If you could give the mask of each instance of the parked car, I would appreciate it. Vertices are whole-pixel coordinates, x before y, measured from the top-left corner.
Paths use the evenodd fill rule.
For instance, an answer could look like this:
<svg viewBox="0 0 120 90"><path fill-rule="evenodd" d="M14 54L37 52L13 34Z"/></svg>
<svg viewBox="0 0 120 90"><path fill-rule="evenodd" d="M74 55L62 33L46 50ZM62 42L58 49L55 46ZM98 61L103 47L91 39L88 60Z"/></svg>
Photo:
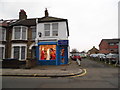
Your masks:
<svg viewBox="0 0 120 90"><path fill-rule="evenodd" d="M98 57L98 55L96 54L90 54L90 57Z"/></svg>
<svg viewBox="0 0 120 90"><path fill-rule="evenodd" d="M106 57L106 55L101 53L96 54L98 55L98 58L103 59L107 58Z"/></svg>
<svg viewBox="0 0 120 90"><path fill-rule="evenodd" d="M81 60L81 58L79 54L75 54L71 56L71 59L76 61L77 59Z"/></svg>
<svg viewBox="0 0 120 90"><path fill-rule="evenodd" d="M111 54L106 55L106 58L109 60L113 62L117 62L119 57L119 55L117 54L113 54L109 53Z"/></svg>
<svg viewBox="0 0 120 90"><path fill-rule="evenodd" d="M86 58L87 56L87 54L83 53L81 53L80 56L82 58Z"/></svg>

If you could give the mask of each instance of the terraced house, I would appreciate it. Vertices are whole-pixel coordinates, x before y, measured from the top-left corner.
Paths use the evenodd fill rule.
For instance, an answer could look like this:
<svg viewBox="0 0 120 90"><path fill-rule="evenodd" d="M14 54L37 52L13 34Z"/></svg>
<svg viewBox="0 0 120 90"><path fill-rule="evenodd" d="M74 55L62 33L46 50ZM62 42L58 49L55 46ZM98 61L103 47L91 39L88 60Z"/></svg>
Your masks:
<svg viewBox="0 0 120 90"><path fill-rule="evenodd" d="M40 18L27 18L27 15L25 11L24 10L20 10L19 15L19 19L5 20L0 20L0 31L1 35L0 44L1 53L2 53L0 57L1 60L5 58L15 58L19 60L20 61L25 61L28 59L34 60L37 59L38 64L51 65L56 65L67 64L68 62L68 47L69 49L68 41L69 31L68 27L68 23L67 19L53 17L49 16L48 10L46 8L45 12L45 16ZM64 55L60 54L62 53L66 54ZM54 55L52 55L53 53L54 50Z"/></svg>

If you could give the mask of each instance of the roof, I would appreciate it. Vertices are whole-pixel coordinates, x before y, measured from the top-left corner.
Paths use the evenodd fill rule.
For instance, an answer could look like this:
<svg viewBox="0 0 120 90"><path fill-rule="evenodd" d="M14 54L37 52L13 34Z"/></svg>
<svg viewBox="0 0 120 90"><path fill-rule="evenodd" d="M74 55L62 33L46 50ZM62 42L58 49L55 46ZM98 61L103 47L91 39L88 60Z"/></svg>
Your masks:
<svg viewBox="0 0 120 90"><path fill-rule="evenodd" d="M120 39L102 39L100 43L99 45L100 47L100 45L102 42L102 41L106 41L108 43L118 43Z"/></svg>
<svg viewBox="0 0 120 90"><path fill-rule="evenodd" d="M94 45L93 48L87 51L90 51L88 52L95 51L100 51L96 48L95 47Z"/></svg>
<svg viewBox="0 0 120 90"><path fill-rule="evenodd" d="M17 19L12 19L10 20L0 20L0 26L6 27L10 25L9 24L13 23L17 21Z"/></svg>
<svg viewBox="0 0 120 90"><path fill-rule="evenodd" d="M10 25L10 26L23 25L28 26L32 26L36 25L36 18L31 18L33 19L25 19L19 20L11 24Z"/></svg>
<svg viewBox="0 0 120 90"><path fill-rule="evenodd" d="M67 33L69 37L69 31L68 24L68 20L66 19L54 17L48 16L46 17L38 18L38 23L51 22L60 22L65 21L67 26Z"/></svg>
<svg viewBox="0 0 120 90"><path fill-rule="evenodd" d="M118 39L101 39L108 42L109 43L114 42L118 42L120 40Z"/></svg>
<svg viewBox="0 0 120 90"><path fill-rule="evenodd" d="M17 26L21 25L26 26L35 26L36 24L36 19L38 19L38 23L51 22L58 22L65 21L67 25L67 32L69 37L69 32L68 23L67 19L60 18L54 17L47 16L49 17L36 18L24 19L20 20L18 19L8 20L0 21L3 23L0 23L0 26Z"/></svg>
<svg viewBox="0 0 120 90"><path fill-rule="evenodd" d="M38 23L48 22L52 22L63 21L67 21L67 19L60 18L48 16L49 17L43 17L38 19Z"/></svg>

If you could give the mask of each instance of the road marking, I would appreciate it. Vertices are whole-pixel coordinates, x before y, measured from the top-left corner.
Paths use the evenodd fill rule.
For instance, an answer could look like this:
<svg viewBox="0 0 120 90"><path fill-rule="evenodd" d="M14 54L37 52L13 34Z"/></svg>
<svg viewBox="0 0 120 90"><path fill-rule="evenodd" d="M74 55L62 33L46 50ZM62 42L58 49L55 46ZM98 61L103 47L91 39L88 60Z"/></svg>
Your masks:
<svg viewBox="0 0 120 90"><path fill-rule="evenodd" d="M84 76L87 72L87 70L86 69L82 69L84 70L84 73L80 74L81 75L70 76L71 77L77 77Z"/></svg>
<svg viewBox="0 0 120 90"><path fill-rule="evenodd" d="M30 76L26 77L21 76L23 77L17 76L3 76L6 77L17 78L52 78L50 77L28 77Z"/></svg>
<svg viewBox="0 0 120 90"><path fill-rule="evenodd" d="M35 76L38 74L34 74L34 77L28 77L30 76L26 77L22 76L23 77L15 76L3 76L6 77L10 77L15 78L13 77L20 78L53 78L49 76L47 77L39 77ZM85 69L83 69L84 73L78 75L72 76L68 76L67 78L73 77L77 77L84 76L87 72L87 70ZM71 75L74 75L74 73L71 73Z"/></svg>

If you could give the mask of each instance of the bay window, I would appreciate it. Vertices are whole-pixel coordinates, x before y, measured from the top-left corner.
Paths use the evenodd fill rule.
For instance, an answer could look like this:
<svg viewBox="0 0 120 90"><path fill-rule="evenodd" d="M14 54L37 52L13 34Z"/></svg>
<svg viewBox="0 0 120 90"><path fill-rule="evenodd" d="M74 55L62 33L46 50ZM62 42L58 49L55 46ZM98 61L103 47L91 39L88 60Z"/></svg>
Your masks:
<svg viewBox="0 0 120 90"><path fill-rule="evenodd" d="M12 58L15 58L19 60L25 60L26 58L26 52L27 48L26 50L26 45L13 45L12 50Z"/></svg>
<svg viewBox="0 0 120 90"><path fill-rule="evenodd" d="M1 60L5 58L5 45L0 45L0 60Z"/></svg>
<svg viewBox="0 0 120 90"><path fill-rule="evenodd" d="M14 53L13 51L14 57L14 58L19 59L20 49L20 47L18 46L14 46L16 47L12 47L14 48Z"/></svg>
<svg viewBox="0 0 120 90"><path fill-rule="evenodd" d="M27 40L27 27L23 26L17 26L13 27L13 40Z"/></svg>
<svg viewBox="0 0 120 90"><path fill-rule="evenodd" d="M2 27L0 27L0 41L6 41L6 29Z"/></svg>

